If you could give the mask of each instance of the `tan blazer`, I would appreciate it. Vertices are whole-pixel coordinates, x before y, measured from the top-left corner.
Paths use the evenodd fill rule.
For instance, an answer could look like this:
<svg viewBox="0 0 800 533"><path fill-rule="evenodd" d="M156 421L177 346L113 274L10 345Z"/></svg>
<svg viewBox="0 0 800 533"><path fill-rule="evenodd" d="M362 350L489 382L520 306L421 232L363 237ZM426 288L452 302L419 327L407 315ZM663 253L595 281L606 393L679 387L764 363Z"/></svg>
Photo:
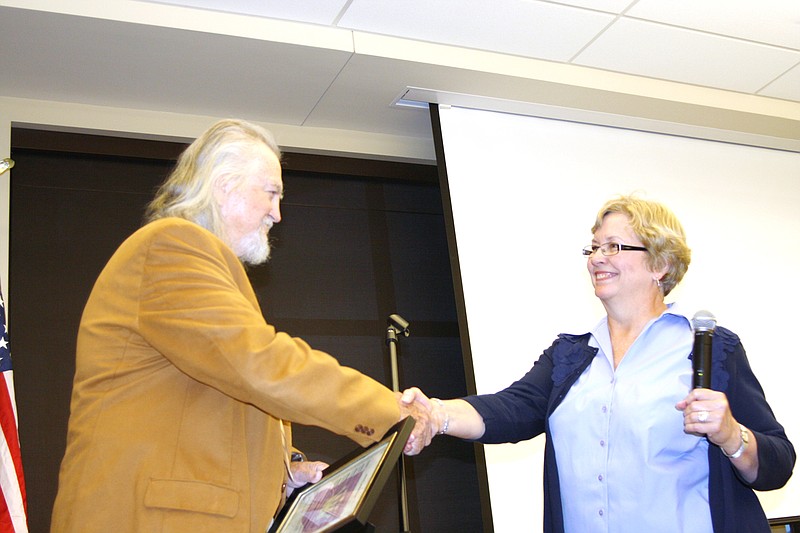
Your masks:
<svg viewBox="0 0 800 533"><path fill-rule="evenodd" d="M201 227L178 218L158 220L139 230L122 244L99 276L86 305L80 326L66 452L61 466L58 491L52 517L52 532L107 533L136 532L263 532L280 505L285 474L280 426L282 419L319 426L365 445L378 439L399 419L399 409L392 391L352 369L340 366L333 357L310 348L304 341L276 331L265 322L241 262L225 244Z"/></svg>

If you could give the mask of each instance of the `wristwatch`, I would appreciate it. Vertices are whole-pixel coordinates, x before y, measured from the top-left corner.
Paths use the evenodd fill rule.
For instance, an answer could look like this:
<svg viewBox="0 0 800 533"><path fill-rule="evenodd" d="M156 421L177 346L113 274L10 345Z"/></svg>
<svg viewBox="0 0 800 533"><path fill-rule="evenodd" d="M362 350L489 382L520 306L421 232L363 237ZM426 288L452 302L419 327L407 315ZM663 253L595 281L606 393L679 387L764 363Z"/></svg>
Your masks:
<svg viewBox="0 0 800 533"><path fill-rule="evenodd" d="M293 451L290 458L291 462L302 462L306 460L306 457L304 453L297 451Z"/></svg>
<svg viewBox="0 0 800 533"><path fill-rule="evenodd" d="M729 455L725 452L724 448L720 447L724 456L731 459L735 459L741 456L744 452L749 442L749 433L746 427L740 424L741 439L741 443L738 449L734 453Z"/></svg>

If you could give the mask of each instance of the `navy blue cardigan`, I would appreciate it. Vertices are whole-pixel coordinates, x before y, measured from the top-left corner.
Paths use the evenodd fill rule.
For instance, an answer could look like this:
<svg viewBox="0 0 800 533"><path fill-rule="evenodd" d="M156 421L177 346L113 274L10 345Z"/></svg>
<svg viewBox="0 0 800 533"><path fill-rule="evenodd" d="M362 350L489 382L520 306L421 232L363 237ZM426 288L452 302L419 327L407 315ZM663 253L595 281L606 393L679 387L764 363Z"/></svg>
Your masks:
<svg viewBox="0 0 800 533"><path fill-rule="evenodd" d="M764 512L753 490L770 490L782 487L790 478L796 458L794 449L767 402L762 388L752 371L738 336L724 328L716 327L712 350L712 388L726 394L734 418L749 429L758 441L759 470L757 479L749 484L742 479L718 446L710 445L708 449L710 506L714 533L769 533L770 529ZM527 374L504 390L494 394L472 396L465 398L483 417L486 431L479 441L485 443L507 443L530 439L544 432L546 436L544 459L544 533L563 533L564 529L556 455L550 437L549 416L560 403L571 387L597 354L597 349L588 345L590 334L574 335L562 334L539 358Z"/></svg>

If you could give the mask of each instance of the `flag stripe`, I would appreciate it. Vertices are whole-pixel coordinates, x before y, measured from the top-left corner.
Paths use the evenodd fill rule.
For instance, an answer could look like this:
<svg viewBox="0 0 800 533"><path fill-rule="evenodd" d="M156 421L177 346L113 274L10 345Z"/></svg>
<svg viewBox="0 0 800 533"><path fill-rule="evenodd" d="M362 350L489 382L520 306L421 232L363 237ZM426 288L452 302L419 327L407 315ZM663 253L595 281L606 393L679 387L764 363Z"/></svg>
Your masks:
<svg viewBox="0 0 800 533"><path fill-rule="evenodd" d="M0 533L27 533L27 503L20 447L11 361L5 317L4 303L0 294L0 364L0 370L3 377L0 381L0 432L0 490Z"/></svg>
<svg viewBox="0 0 800 533"><path fill-rule="evenodd" d="M14 525L11 517L9 511L7 503L5 497L5 493L3 490L2 498L0 498L0 531L5 532L14 532Z"/></svg>
<svg viewBox="0 0 800 533"><path fill-rule="evenodd" d="M22 464L13 398L13 393L10 393L8 381L13 380L12 371L4 372L4 379L0 381L0 425L5 438L0 449L0 463L2 467L3 474L13 468L14 476L0 475L0 485L4 494L12 491L18 494L20 503L25 503L25 490ZM11 508L12 515L17 513L20 509ZM24 505L19 506L24 514Z"/></svg>
<svg viewBox="0 0 800 533"><path fill-rule="evenodd" d="M17 483L17 477L10 474L15 471L12 454L4 440L0 445L0 488L2 488L2 509L0 509L0 531L5 532L23 533L27 531L25 505L24 488Z"/></svg>

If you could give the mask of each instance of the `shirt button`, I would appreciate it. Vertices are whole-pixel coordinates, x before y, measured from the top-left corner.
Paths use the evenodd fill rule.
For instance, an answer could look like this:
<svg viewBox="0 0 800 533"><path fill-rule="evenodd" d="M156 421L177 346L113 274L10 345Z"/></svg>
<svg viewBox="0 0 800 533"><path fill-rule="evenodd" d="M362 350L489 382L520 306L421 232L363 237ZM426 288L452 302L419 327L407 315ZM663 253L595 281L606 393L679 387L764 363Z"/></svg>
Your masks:
<svg viewBox="0 0 800 533"><path fill-rule="evenodd" d="M603 480L604 479L602 474L600 475L598 475L598 481L602 482Z"/></svg>
<svg viewBox="0 0 800 533"><path fill-rule="evenodd" d="M598 513L600 517L604 516L604 512L601 508Z"/></svg>
<svg viewBox="0 0 800 533"><path fill-rule="evenodd" d="M601 447L605 447L605 443L606 444L604 440L600 440L600 442L599 443Z"/></svg>
<svg viewBox="0 0 800 533"><path fill-rule="evenodd" d="M607 413L607 406L603 406L602 409L602 413Z"/></svg>

